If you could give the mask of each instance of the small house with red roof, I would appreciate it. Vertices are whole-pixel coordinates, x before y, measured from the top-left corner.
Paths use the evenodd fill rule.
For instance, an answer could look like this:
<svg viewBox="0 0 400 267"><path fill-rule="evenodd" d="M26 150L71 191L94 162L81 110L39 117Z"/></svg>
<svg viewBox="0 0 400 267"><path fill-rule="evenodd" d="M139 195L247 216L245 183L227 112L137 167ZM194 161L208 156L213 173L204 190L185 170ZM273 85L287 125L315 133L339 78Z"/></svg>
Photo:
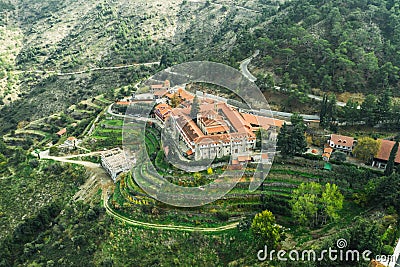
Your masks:
<svg viewBox="0 0 400 267"><path fill-rule="evenodd" d="M385 169L389 159L390 155L391 152L395 144L395 142L394 141L386 140L379 140L380 142L380 148L376 156L374 157L372 165L374 167ZM395 164L400 164L400 146L395 158Z"/></svg>
<svg viewBox="0 0 400 267"><path fill-rule="evenodd" d="M324 152L322 156L323 160L325 161L329 161L333 152L333 149L330 147L326 147L324 150Z"/></svg>
<svg viewBox="0 0 400 267"><path fill-rule="evenodd" d="M66 135L67 130L68 129L64 128L62 129L55 134L58 135L60 137L64 135L65 133Z"/></svg>
<svg viewBox="0 0 400 267"><path fill-rule="evenodd" d="M353 150L357 142L353 137L346 136L342 135L332 134L330 137L330 139L328 141L329 146L333 149L335 150L339 150L347 153L351 153Z"/></svg>

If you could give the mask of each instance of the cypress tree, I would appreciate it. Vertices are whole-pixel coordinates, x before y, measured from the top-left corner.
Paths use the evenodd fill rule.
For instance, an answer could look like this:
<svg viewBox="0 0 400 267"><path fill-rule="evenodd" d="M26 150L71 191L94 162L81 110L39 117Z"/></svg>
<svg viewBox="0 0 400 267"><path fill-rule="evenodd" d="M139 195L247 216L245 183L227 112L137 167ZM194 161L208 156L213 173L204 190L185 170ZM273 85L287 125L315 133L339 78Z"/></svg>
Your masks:
<svg viewBox="0 0 400 267"><path fill-rule="evenodd" d="M385 172L384 171L385 176L390 176L392 174L394 170L395 160L399 147L399 141L397 140L391 151L389 158L388 163L386 167Z"/></svg>
<svg viewBox="0 0 400 267"><path fill-rule="evenodd" d="M327 107L328 102L327 104L328 99L326 94L324 94L323 99L321 104L320 117L320 124L322 127L326 127L326 123Z"/></svg>
<svg viewBox="0 0 400 267"><path fill-rule="evenodd" d="M191 105L190 117L193 121L197 122L197 116L200 110L200 105L199 100L197 96L197 94L193 100L192 107Z"/></svg>

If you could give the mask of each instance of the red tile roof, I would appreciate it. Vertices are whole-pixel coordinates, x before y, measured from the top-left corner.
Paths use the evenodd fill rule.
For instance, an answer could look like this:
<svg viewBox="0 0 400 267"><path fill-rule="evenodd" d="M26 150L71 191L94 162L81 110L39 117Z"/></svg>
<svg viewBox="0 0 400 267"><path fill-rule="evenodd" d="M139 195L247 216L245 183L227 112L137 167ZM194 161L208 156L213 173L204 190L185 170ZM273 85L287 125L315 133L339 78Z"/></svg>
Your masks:
<svg viewBox="0 0 400 267"><path fill-rule="evenodd" d="M260 126L267 130L271 127L269 126L275 126L281 128L285 122L286 121L271 118L260 116L255 115L246 113L241 113L242 117L249 123L252 125Z"/></svg>
<svg viewBox="0 0 400 267"><path fill-rule="evenodd" d="M249 156L238 156L238 161L241 162L251 161L251 157Z"/></svg>
<svg viewBox="0 0 400 267"><path fill-rule="evenodd" d="M374 158L381 160L388 161L390 156L391 150L392 150L395 143L394 141L384 140L379 140L381 144L380 147L379 151L376 157ZM397 154L395 160L396 163L400 163L400 146L399 149L397 152Z"/></svg>
<svg viewBox="0 0 400 267"><path fill-rule="evenodd" d="M331 141L336 145L340 145L344 146L351 147L354 145L354 139L355 138L346 136L333 134L331 136Z"/></svg>
<svg viewBox="0 0 400 267"><path fill-rule="evenodd" d="M194 96L182 88L179 88L177 94L178 92L179 97L185 100L187 100L192 101L194 98Z"/></svg>
<svg viewBox="0 0 400 267"><path fill-rule="evenodd" d="M155 113L157 114L159 114L163 117L160 119L165 119L169 112L170 113L172 111L172 107L171 107L167 104L162 103L158 105L155 108Z"/></svg>
<svg viewBox="0 0 400 267"><path fill-rule="evenodd" d="M58 132L56 134L60 136L64 135L67 131L67 130L68 129L64 128L62 129Z"/></svg>
<svg viewBox="0 0 400 267"><path fill-rule="evenodd" d="M205 128L207 129L206 130L208 134L221 133L225 133L229 131L229 128L226 126L210 126Z"/></svg>
<svg viewBox="0 0 400 267"><path fill-rule="evenodd" d="M151 85L151 88L154 89L161 89L165 86L162 84L157 84L155 85Z"/></svg>
<svg viewBox="0 0 400 267"><path fill-rule="evenodd" d="M224 114L231 124L236 130L238 133L242 134L246 134L250 137L255 137L255 135L252 131L251 125L243 119L243 118L238 111L230 107L225 103L220 103L219 102L218 107Z"/></svg>
<svg viewBox="0 0 400 267"><path fill-rule="evenodd" d="M130 105L131 102L125 101L120 101L115 103L118 105L122 105L125 106Z"/></svg>

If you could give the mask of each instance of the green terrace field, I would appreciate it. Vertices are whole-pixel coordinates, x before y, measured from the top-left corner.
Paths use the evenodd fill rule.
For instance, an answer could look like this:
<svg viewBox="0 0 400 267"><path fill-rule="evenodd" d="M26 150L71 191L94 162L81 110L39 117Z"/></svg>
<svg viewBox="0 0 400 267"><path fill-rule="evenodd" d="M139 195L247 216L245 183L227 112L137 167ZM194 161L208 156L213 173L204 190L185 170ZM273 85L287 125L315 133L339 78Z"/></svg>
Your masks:
<svg viewBox="0 0 400 267"><path fill-rule="evenodd" d="M124 119L115 118L108 114L104 114L96 124L95 128L91 135L87 137L84 141L83 145L93 151L113 148L118 147L122 147ZM141 126L143 122L136 123L130 123L129 128L125 128L124 130L126 134L131 134L135 136L139 135Z"/></svg>
<svg viewBox="0 0 400 267"><path fill-rule="evenodd" d="M317 181L324 183L332 179L333 173L317 169L311 169L307 166L311 161L303 159L305 166L296 165L290 163L275 164L272 168L264 183L264 186L253 192L248 192L249 182L244 179L222 199L200 208L174 208L158 202L153 199L148 197L144 191L135 183L134 177L138 178L142 177L141 181L146 182L150 186L157 181L152 172L148 170L147 165L143 165L136 167L133 171L133 175L129 174L125 176L117 183L115 193L113 197L110 201L112 206L120 213L130 218L146 222L159 222L157 223L208 227L225 225L228 222L240 220L244 217L250 217L264 208L269 209L281 219L282 219L285 225L290 225L290 211L289 202L293 190L299 186L303 182ZM343 210L343 214L350 215L360 210L350 206L349 209ZM208 174L201 174L205 176Z"/></svg>
<svg viewBox="0 0 400 267"><path fill-rule="evenodd" d="M64 112L52 115L47 117L32 121L21 121L19 124L18 129L4 136L4 141L11 146L17 146L28 147L32 145L38 148L40 148L51 142L54 144L60 144L66 140L65 136L61 138L57 138L56 134L60 129L65 128L67 129L66 136L73 136L78 138L82 138L100 112L111 102L102 96L88 100L85 100L70 107Z"/></svg>
<svg viewBox="0 0 400 267"><path fill-rule="evenodd" d="M137 221L165 225L171 225L197 227L219 227L235 222L240 222L238 229L229 230L221 235L242 235L239 229L248 225L255 214L265 209L271 210L275 215L279 224L284 226L287 239L282 244L283 248L291 248L300 246L309 247L320 244L327 238L351 227L356 217L368 215L369 210L358 205L354 201L354 193L358 193L360 184L366 182L368 176L373 177L377 175L361 169L347 175L342 174L357 170L347 166L335 165L331 172L315 167L315 162L304 158L286 159L277 158L270 172L265 181L263 190L260 188L254 192L248 192L249 183L244 179L230 192L221 199L202 207L196 208L176 208L159 202L151 198L135 183L134 176L147 176L145 181L152 183L152 172L148 170L146 166L139 166L133 170L133 174L124 175L116 185L115 191L109 202L109 206L120 215ZM330 222L321 228L313 229L296 225L292 217L289 202L293 191L300 183L314 181L324 184L329 182L338 184L345 196L343 208L340 212L340 219L334 222ZM245 245L252 240L248 235L243 241ZM140 228L131 230L127 227L126 231L141 232ZM163 231L162 233L168 236L171 232ZM365 178L359 181L357 176Z"/></svg>
<svg viewBox="0 0 400 267"><path fill-rule="evenodd" d="M141 222L157 224L208 228L225 226L233 222L240 222L240 225L248 225L250 219L257 213L266 209L270 210L277 216L278 222L287 229L287 239L285 245L290 246L304 244L308 246L318 242L338 231L350 227L355 217L366 213L365 209L354 203L354 198L368 180L381 174L368 169L362 169L349 165L333 165L333 171L323 170L324 162L320 160L312 160L300 157L286 158L276 157L272 167L262 186L252 193L247 188L256 168L255 164L250 164L246 167L243 178L230 192L221 199L202 207L194 208L177 208L159 202L148 196L138 185L134 180L141 178L141 183L145 183L151 187L159 182L153 169L149 169L149 164L153 164L157 172L157 176L161 175L170 182L184 186L195 186L204 185L214 180L224 171L226 166L214 167L211 173L204 171L196 173L186 173L175 168L166 161L160 142L160 131L155 127L147 127L145 136L146 152L151 159L151 163L141 163L128 174L121 177L117 184L113 195L109 200L109 206L117 213L127 218ZM322 228L315 230L297 226L293 220L289 203L293 192L300 184L308 182L333 183L338 185L345 197L344 208L340 213L341 219L335 222L330 222ZM229 230L233 233L237 230Z"/></svg>

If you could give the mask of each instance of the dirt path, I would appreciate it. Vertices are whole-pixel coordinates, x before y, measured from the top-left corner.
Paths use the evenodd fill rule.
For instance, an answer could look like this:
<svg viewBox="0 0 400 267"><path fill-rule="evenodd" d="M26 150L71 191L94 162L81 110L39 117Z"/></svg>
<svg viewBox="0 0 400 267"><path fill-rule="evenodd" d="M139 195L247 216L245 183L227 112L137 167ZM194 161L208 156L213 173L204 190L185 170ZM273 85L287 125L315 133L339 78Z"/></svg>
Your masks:
<svg viewBox="0 0 400 267"><path fill-rule="evenodd" d="M232 223L224 226L207 228L201 227L180 226L178 225L170 225L147 223L133 220L129 218L120 215L110 208L108 204L108 195L103 200L105 209L108 214L130 225L134 226L138 226L162 230L174 230L192 232L220 232L236 228L239 222Z"/></svg>
<svg viewBox="0 0 400 267"><path fill-rule="evenodd" d="M236 228L239 222L235 222L224 226L207 228L203 227L195 227L165 224L158 224L142 222L131 219L121 215L114 211L108 204L109 194L110 188L114 186L111 180L99 164L82 161L73 161L63 157L48 156L48 151L45 151L40 154L42 159L49 159L62 162L76 164L84 166L93 174L90 177L80 189L73 197L74 201L83 200L88 200L96 194L99 188L102 188L103 205L109 215L130 225L162 230L173 230L193 232L220 232ZM100 152L87 153L82 155L90 155L94 153L98 153ZM79 156L78 154L73 157Z"/></svg>
<svg viewBox="0 0 400 267"><path fill-rule="evenodd" d="M141 63L133 64L118 66L106 67L92 68L84 70L72 72L67 72L65 73L59 72L52 70L29 70L23 71L21 70L13 71L14 74L35 73L43 74L44 73L55 74L58 76L68 76L82 74L95 71L114 70L130 68L130 67L147 66L159 65L161 63L159 62L149 62L145 63Z"/></svg>

